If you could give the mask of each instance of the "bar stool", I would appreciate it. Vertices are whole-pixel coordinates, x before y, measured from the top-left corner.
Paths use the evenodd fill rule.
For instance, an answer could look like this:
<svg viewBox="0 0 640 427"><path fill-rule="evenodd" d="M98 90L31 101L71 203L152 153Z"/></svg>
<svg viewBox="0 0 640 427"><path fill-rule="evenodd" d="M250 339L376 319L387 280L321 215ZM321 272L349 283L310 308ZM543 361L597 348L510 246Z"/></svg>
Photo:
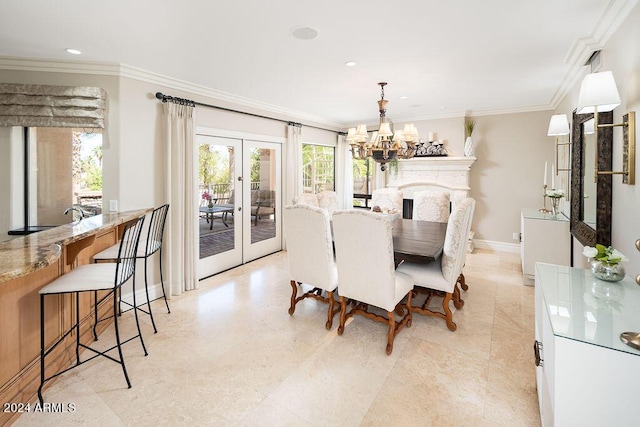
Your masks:
<svg viewBox="0 0 640 427"><path fill-rule="evenodd" d="M120 299L120 302L135 308L149 315L151 319L154 333L158 333L155 323L150 304L148 280L148 258L157 252L160 254L159 267L162 292L168 314L170 311L163 281L162 258L162 243L167 214L168 214L169 204L165 204L153 210L146 238L142 238L136 254L136 259L144 259L144 266L145 286L147 311L139 306L133 305ZM118 245L114 245L92 256L95 264L101 261L108 262L114 262L117 257ZM97 312L94 314L97 320ZM103 299L109 297L107 294Z"/></svg>
<svg viewBox="0 0 640 427"><path fill-rule="evenodd" d="M121 345L139 337L145 356L148 355L140 330L139 322L136 310L135 315L138 334L121 343L118 322L117 309L117 290L130 279L133 279L134 299L135 304L135 255L138 247L144 216L125 224L122 240L119 245L115 264L91 264L79 266L58 278L40 290L40 327L41 348L40 357L41 381L38 391L38 397L41 404L43 403L42 389L46 382L66 372L99 356L103 356L121 365L128 387L132 388L125 366ZM102 320L113 318L115 332L116 344L105 351L99 351L80 342L80 292L95 292L104 290L111 290L113 295L113 314ZM49 295L64 295L75 294L75 324L56 341L53 345L46 349L45 330L45 297ZM47 377L45 371L45 358L74 331L76 336L75 351L77 361L74 365ZM96 354L84 360L80 361L80 347ZM117 348L119 357L113 357L107 353ZM96 307L99 302L95 301Z"/></svg>

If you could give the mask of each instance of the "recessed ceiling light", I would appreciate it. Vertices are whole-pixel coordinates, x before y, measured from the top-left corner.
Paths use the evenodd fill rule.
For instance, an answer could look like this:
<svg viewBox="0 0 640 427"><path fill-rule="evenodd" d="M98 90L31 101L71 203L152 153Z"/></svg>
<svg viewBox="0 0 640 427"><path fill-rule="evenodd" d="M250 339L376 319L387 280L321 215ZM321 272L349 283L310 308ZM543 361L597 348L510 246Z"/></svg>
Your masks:
<svg viewBox="0 0 640 427"><path fill-rule="evenodd" d="M309 27L301 27L296 29L292 32L293 36L299 39L306 40L314 39L318 36L318 32L314 29Z"/></svg>
<svg viewBox="0 0 640 427"><path fill-rule="evenodd" d="M400 96L400 99L406 99L409 97L405 96Z"/></svg>
<svg viewBox="0 0 640 427"><path fill-rule="evenodd" d="M79 50L71 48L66 48L68 49L65 49L67 53L76 55L80 55L82 52Z"/></svg>
<svg viewBox="0 0 640 427"><path fill-rule="evenodd" d="M344 64L348 67L352 67L356 65L356 62L354 61L348 61Z"/></svg>

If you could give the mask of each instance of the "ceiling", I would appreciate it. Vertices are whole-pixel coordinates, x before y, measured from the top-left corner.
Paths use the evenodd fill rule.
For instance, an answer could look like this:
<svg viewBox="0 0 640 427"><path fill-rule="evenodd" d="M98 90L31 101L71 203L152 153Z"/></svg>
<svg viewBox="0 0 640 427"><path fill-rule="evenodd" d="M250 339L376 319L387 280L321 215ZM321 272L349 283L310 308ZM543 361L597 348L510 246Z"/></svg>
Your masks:
<svg viewBox="0 0 640 427"><path fill-rule="evenodd" d="M124 64L200 86L242 104L255 105L328 124L341 125L377 121L378 82L387 81L388 117L396 121L553 109L586 71L583 65L592 52L600 48L639 0L542 0L534 1L492 0L398 0L394 2L374 0L310 0L242 1L168 0L104 1L70 0L55 2L48 0L2 0L0 20L0 56ZM311 27L319 33L316 39L302 41L291 34L299 27ZM82 50L80 57L66 53L65 47ZM357 66L345 67L346 61L356 61Z"/></svg>

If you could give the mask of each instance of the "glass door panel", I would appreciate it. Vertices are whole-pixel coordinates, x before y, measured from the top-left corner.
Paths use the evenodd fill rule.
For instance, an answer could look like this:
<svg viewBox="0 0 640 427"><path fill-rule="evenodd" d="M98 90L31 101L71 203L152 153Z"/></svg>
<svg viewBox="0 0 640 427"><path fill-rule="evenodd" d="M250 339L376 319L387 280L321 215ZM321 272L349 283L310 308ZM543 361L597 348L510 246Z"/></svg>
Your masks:
<svg viewBox="0 0 640 427"><path fill-rule="evenodd" d="M203 278L235 266L242 263L242 216L240 210L242 198L242 185L237 185L242 169L241 154L242 140L238 139L197 135L198 157L199 225L199 277Z"/></svg>
<svg viewBox="0 0 640 427"><path fill-rule="evenodd" d="M244 149L245 172L244 177L244 222L243 257L244 263L269 254L281 250L281 229L280 225L281 199L281 144L245 140Z"/></svg>

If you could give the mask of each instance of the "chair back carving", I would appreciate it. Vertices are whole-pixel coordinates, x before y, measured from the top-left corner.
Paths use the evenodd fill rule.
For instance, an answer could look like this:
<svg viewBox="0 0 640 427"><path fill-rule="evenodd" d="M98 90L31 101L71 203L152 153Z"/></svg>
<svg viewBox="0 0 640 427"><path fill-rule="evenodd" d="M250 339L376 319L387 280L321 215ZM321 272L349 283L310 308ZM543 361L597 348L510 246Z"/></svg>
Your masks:
<svg viewBox="0 0 640 427"><path fill-rule="evenodd" d="M413 200L413 209L412 218L416 220L420 220L440 222L447 222L450 214L450 193L444 191L430 190L418 191L414 193Z"/></svg>
<svg viewBox="0 0 640 427"><path fill-rule="evenodd" d="M317 207L301 204L284 207L284 229L290 269L290 279L298 282L305 283L333 292L337 285L337 277L333 255L333 250L329 217L326 211Z"/></svg>
<svg viewBox="0 0 640 427"><path fill-rule="evenodd" d="M336 211L333 216L333 226L336 255L336 261L340 283L339 290L340 295L382 308L388 311L392 311L398 302L395 284L395 271L392 234L392 223L388 218L369 211L352 209Z"/></svg>
<svg viewBox="0 0 640 427"><path fill-rule="evenodd" d="M466 198L457 206L449 217L441 262L441 266L442 274L446 282L454 286L462 270L466 256L466 249L469 231L469 225L475 202L472 198Z"/></svg>

